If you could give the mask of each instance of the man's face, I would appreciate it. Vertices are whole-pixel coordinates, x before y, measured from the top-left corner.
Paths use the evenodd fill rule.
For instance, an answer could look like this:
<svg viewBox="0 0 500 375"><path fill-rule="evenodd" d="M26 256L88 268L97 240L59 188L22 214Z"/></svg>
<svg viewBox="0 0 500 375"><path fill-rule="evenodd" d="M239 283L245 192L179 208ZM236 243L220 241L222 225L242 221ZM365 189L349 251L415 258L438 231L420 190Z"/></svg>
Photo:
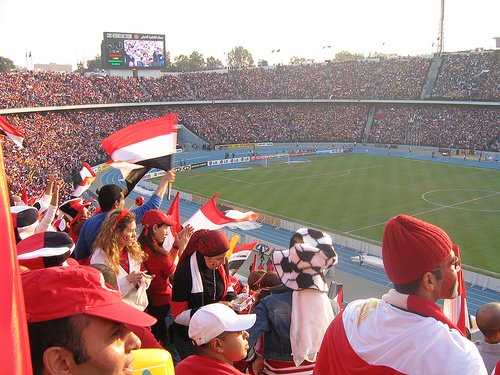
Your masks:
<svg viewBox="0 0 500 375"><path fill-rule="evenodd" d="M84 317L87 321L81 335L85 350L88 360L81 364L73 363L72 374L84 375L119 374L131 374L133 357L130 353L131 350L139 349L141 345L140 339L123 325L123 324L100 318L87 315Z"/></svg>
<svg viewBox="0 0 500 375"><path fill-rule="evenodd" d="M118 204L116 208L120 210L123 210L125 206L125 198L123 194L123 193L120 194L120 198L121 199L117 200Z"/></svg>
<svg viewBox="0 0 500 375"><path fill-rule="evenodd" d="M437 285L438 287L437 291L439 294L439 298L448 299L452 299L458 297L458 279L457 272L460 270L455 268L455 262L456 256L452 250L450 254L440 266L441 271L442 275L442 279L438 281Z"/></svg>
<svg viewBox="0 0 500 375"><path fill-rule="evenodd" d="M248 339L249 335L247 331L239 331L237 332L227 332L220 336L222 337L224 351L223 352L224 357L229 361L239 361L246 357L249 347L248 343Z"/></svg>

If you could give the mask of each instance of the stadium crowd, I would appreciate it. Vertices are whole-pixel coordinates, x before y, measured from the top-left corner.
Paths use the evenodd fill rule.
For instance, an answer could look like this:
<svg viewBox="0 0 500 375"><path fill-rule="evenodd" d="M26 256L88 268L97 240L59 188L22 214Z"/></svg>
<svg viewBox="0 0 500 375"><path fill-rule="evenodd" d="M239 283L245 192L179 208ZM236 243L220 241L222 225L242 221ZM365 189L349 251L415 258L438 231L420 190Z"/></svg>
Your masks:
<svg viewBox="0 0 500 375"><path fill-rule="evenodd" d="M133 123L173 112L179 113L179 121L212 147L216 144L247 142L370 142L386 144L405 144L465 148L472 150L499 151L498 109L493 107L384 105L317 103L280 103L175 105L175 101L261 99L417 99L425 82L431 59L421 57L388 59L370 59L359 61L335 61L329 63L228 70L224 72L206 72L167 74L158 79L105 77L96 75L85 77L78 74L20 71L0 74L0 109L87 104L173 102L171 106L143 107L124 109L53 111L7 116L8 120L26 133L29 147L20 151L6 143L6 166L17 194L27 185L31 196L42 194L43 183L54 169L67 178L85 162L92 164L106 161L99 142L116 130ZM499 60L492 51L448 54L444 55L437 81L433 91L433 98L499 100ZM68 198L69 187L66 183L60 193ZM368 126L368 138L364 133Z"/></svg>
<svg viewBox="0 0 500 375"><path fill-rule="evenodd" d="M20 71L0 74L0 85L5 88L0 95L0 108L9 108L65 105L163 101L279 99L418 99L424 86L432 59L423 57L376 58L348 61L333 61L326 63L240 69L217 72L177 73L167 74L158 79L150 78L125 79L92 75L87 77L77 74L49 72L32 72ZM493 101L499 98L500 67L497 55L493 51L444 54L432 98Z"/></svg>
<svg viewBox="0 0 500 375"><path fill-rule="evenodd" d="M246 142L364 142L414 144L488 150L498 149L499 128L498 110L488 107L300 102L184 105L40 112L6 115L7 120L26 134L27 148L20 150L2 136L2 144L12 197L11 212L20 263L23 274L34 374L71 373L106 373L116 369L131 372L133 348L166 348L172 355L178 374L212 373L293 374L342 374L354 371L404 373L439 373L488 374L499 361L499 304L487 305L478 315L478 324L486 339L473 345L464 328L450 321L435 301L457 298L460 267L459 250L441 228L403 214L390 219L385 228L382 250L385 271L395 288L378 300L355 301L345 307L339 300L330 300L324 274L338 260L330 235L303 227L291 237L289 249L274 252L264 272L264 263L252 265L251 288L229 276L227 256L231 245L224 232L191 227L177 228L176 218L158 210L169 185L176 179L173 170L166 174L149 200L128 211L124 206L125 192L115 185L102 186L97 194L100 211L92 216L89 202L70 197L70 178L84 163L97 164L107 159L99 142L126 125L176 112L180 122L211 145ZM253 99L418 99L431 61L424 58L402 58L229 71L167 75L159 79L126 79L94 76L87 78L73 74L20 72L0 74L0 84L7 88L0 95L0 107L13 108L132 102ZM487 54L445 55L435 93L444 98L498 100L498 87L493 84L499 64ZM482 71L477 86L462 86L460 80L478 70ZM23 205L19 198L24 193L38 200L38 205ZM275 282L264 286L266 276ZM138 239L135 226L142 224ZM84 301L79 295L92 296ZM68 292L76 288L83 293Z"/></svg>

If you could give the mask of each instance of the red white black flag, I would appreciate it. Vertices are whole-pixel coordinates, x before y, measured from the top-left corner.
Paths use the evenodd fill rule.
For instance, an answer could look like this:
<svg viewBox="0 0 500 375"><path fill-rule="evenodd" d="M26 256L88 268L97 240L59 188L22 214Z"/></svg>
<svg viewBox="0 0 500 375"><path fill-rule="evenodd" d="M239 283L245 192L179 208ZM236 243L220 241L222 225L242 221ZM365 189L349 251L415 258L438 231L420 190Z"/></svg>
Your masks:
<svg viewBox="0 0 500 375"><path fill-rule="evenodd" d="M129 193L141 178L152 168L156 168L167 171L170 169L173 163L173 155L176 151L177 135L177 125L178 117L175 112L170 115L141 122L131 125L114 133L102 141L102 145L104 149L111 157L110 165L117 168L121 171L126 182Z"/></svg>
<svg viewBox="0 0 500 375"><path fill-rule="evenodd" d="M234 210L227 211L224 213L219 210L216 204L216 200L219 194L217 193L200 209L187 221L183 225L184 227L189 224L193 227L195 231L201 229L216 230L226 226L236 226L242 229L254 229L260 226L260 224L255 222L259 215L251 211L247 212L241 212ZM251 228L247 225L251 224Z"/></svg>
<svg viewBox="0 0 500 375"><path fill-rule="evenodd" d="M93 182L95 180L96 176L95 172L91 168L91 166L87 163L83 163L82 168L79 172L74 174L72 178L74 189L71 195L73 197L80 197L90 186Z"/></svg>
<svg viewBox="0 0 500 375"><path fill-rule="evenodd" d="M24 133L16 128L12 125L2 116L0 116L0 135L4 135L10 138L18 147L22 149L25 145L25 137Z"/></svg>

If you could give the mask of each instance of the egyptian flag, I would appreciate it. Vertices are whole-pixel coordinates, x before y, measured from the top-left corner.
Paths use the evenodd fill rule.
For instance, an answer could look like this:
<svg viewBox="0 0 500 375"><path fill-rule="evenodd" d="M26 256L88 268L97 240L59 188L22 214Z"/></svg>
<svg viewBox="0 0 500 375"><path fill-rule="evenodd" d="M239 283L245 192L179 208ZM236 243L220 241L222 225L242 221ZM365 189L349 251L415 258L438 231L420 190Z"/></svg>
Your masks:
<svg viewBox="0 0 500 375"><path fill-rule="evenodd" d="M18 262L16 258L16 246L11 216L9 208L9 193L3 159L3 152L0 145L0 247L2 251L2 260L0 264L0 330L3 344L0 353L0 359L2 363L2 373L9 374L32 374L30 349L23 293Z"/></svg>
<svg viewBox="0 0 500 375"><path fill-rule="evenodd" d="M466 331L471 329L468 310L466 300L466 287L464 279L459 247L457 245L453 245L454 254L459 258L459 263L460 269L457 273L458 283L458 296L453 299L444 299L443 310L444 315L454 323L464 336L468 335Z"/></svg>
<svg viewBox="0 0 500 375"><path fill-rule="evenodd" d="M194 232L201 229L216 230L229 225L236 226L234 225L243 224L250 223L258 225L260 224L253 222L258 218L258 214L251 211L247 212L241 212L234 210L226 211L226 213L221 212L217 207L216 200L220 193L217 193L200 209L189 219L183 224L184 227L189 224L194 228Z"/></svg>
<svg viewBox="0 0 500 375"><path fill-rule="evenodd" d="M24 133L13 126L2 116L0 116L0 135L4 135L8 137L20 148L24 148L25 144L25 137Z"/></svg>
<svg viewBox="0 0 500 375"><path fill-rule="evenodd" d="M175 225L169 227L166 238L163 243L163 248L169 252L175 241L175 237L182 229L180 215L180 192L177 192L175 197L166 213L166 215L171 217L176 223Z"/></svg>
<svg viewBox="0 0 500 375"><path fill-rule="evenodd" d="M114 133L102 141L102 145L104 149L110 156L111 160L109 164L114 167L120 169L127 185L128 192L132 191L139 180L152 168L156 168L167 171L170 170L173 163L173 155L176 151L177 135L177 127L178 117L176 112L169 115L141 122L131 125Z"/></svg>
<svg viewBox="0 0 500 375"><path fill-rule="evenodd" d="M33 235L21 241L17 245L17 256L20 265L24 266L32 270L64 265L66 261L70 256L74 249L75 245L69 235L63 232L42 232Z"/></svg>
<svg viewBox="0 0 500 375"><path fill-rule="evenodd" d="M83 163L82 168L80 171L72 176L73 185L74 189L71 195L73 197L80 197L90 186L93 182L95 180L96 176L95 172L91 168L91 166L87 163Z"/></svg>

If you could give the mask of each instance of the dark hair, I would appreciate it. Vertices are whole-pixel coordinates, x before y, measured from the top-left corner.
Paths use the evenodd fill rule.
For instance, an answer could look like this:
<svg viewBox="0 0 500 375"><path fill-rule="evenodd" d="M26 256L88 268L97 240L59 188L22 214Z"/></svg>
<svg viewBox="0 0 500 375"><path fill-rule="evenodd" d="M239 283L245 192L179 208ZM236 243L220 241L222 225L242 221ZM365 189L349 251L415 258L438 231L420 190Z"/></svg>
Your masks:
<svg viewBox="0 0 500 375"><path fill-rule="evenodd" d="M97 191L98 197L98 201L102 212L107 212L113 209L114 203L122 198L122 190L117 185L111 184L107 184L109 185L104 185L101 189Z"/></svg>
<svg viewBox="0 0 500 375"><path fill-rule="evenodd" d="M255 291L259 290L259 286L257 283L262 277L266 272L267 271L261 270L256 270L254 271L253 271L249 274L247 282L250 290Z"/></svg>
<svg viewBox="0 0 500 375"><path fill-rule="evenodd" d="M400 293L410 295L416 295L420 286L422 280L420 278L416 280L405 284L394 284L394 289ZM437 280L441 280L443 276L440 268L437 268L429 272L433 273L436 276Z"/></svg>
<svg viewBox="0 0 500 375"><path fill-rule="evenodd" d="M301 233L295 232L290 239L289 246L289 248L293 247L295 244L300 243L304 243L303 237Z"/></svg>
<svg viewBox="0 0 500 375"><path fill-rule="evenodd" d="M84 315L77 315L63 318L40 322L32 323L28 323L28 327L30 342L31 357L34 375L42 375L44 368L43 357L44 352L49 348L55 346L61 347L71 352L76 364L82 364L90 359L85 349L82 337L83 330L87 325L88 321Z"/></svg>
<svg viewBox="0 0 500 375"><path fill-rule="evenodd" d="M274 271L267 271L262 277L259 281L260 290L256 297L255 301L251 309L253 311L260 301L267 296L272 294L270 288L282 285L282 282L278 274Z"/></svg>
<svg viewBox="0 0 500 375"><path fill-rule="evenodd" d="M154 235L153 233L152 226L147 228L143 226L143 228L138 238L138 241L144 249L145 245L147 245L155 252L163 255L167 255L167 253L162 247L158 245L154 239ZM168 225L163 223L159 223L155 225L159 226L157 227L161 227L164 225ZM147 234L145 234L146 232L146 228L147 230Z"/></svg>

